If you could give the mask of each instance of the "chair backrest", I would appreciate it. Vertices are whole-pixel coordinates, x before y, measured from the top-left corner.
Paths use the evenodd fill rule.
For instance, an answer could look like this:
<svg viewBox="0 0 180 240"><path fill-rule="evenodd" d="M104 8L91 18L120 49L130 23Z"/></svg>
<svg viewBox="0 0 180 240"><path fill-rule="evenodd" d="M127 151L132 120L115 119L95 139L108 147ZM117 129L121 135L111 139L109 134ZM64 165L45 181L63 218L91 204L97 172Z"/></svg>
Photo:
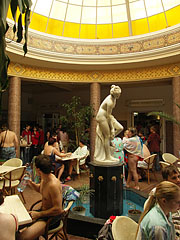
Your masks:
<svg viewBox="0 0 180 240"><path fill-rule="evenodd" d="M138 225L135 221L130 218L126 216L117 216L113 222L112 225L112 233L114 240L135 240L137 230L138 226Z"/></svg>
<svg viewBox="0 0 180 240"><path fill-rule="evenodd" d="M69 211L74 202L72 199L70 202L69 200L67 205L64 209L64 211Z"/></svg>
<svg viewBox="0 0 180 240"><path fill-rule="evenodd" d="M44 232L43 236L46 240L47 239L49 234L53 234L53 236L57 236L54 234L57 233L62 229L65 236L66 237L62 239L68 239L66 235L66 231L64 231L64 228L66 228L68 215L71 207L72 206L74 201L72 200L68 201L67 200L67 205L65 209L64 207L64 211L63 213L59 215L61 219L60 223L58 224L60 225L55 228L49 230L49 226L52 219L53 218L49 218L46 224L45 230L45 234ZM39 200L33 204L30 208L30 212L31 211L35 209L39 209L39 204L43 203L42 202L42 200Z"/></svg>
<svg viewBox="0 0 180 240"><path fill-rule="evenodd" d="M21 179L24 174L26 167L24 166L20 166L22 167L17 167L17 168L12 170L8 172L4 175L5 179L7 179L11 181L21 180Z"/></svg>
<svg viewBox="0 0 180 240"><path fill-rule="evenodd" d="M162 169L167 167L171 165L170 163L162 161L159 162L159 163Z"/></svg>
<svg viewBox="0 0 180 240"><path fill-rule="evenodd" d="M150 168L152 168L154 163L155 158L157 155L158 154L153 154L148 157L143 160L148 164L149 169Z"/></svg>
<svg viewBox="0 0 180 240"><path fill-rule="evenodd" d="M171 164L175 163L178 159L177 157L170 153L164 153L162 156L163 160L166 162L170 163Z"/></svg>
<svg viewBox="0 0 180 240"><path fill-rule="evenodd" d="M18 167L22 166L23 163L21 159L17 158L12 158L8 160L1 165L5 166L9 166Z"/></svg>

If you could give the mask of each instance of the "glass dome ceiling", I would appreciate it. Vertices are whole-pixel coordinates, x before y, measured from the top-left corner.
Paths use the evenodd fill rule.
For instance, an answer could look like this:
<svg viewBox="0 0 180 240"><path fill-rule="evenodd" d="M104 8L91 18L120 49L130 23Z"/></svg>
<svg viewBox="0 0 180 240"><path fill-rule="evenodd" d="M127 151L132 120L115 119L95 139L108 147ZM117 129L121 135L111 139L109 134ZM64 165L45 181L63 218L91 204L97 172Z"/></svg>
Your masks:
<svg viewBox="0 0 180 240"><path fill-rule="evenodd" d="M32 10L30 28L42 32L59 36L66 37L84 39L105 39L118 38L139 35L157 31L180 23L180 0L32 0L33 4L31 10ZM10 11L8 17L11 18Z"/></svg>

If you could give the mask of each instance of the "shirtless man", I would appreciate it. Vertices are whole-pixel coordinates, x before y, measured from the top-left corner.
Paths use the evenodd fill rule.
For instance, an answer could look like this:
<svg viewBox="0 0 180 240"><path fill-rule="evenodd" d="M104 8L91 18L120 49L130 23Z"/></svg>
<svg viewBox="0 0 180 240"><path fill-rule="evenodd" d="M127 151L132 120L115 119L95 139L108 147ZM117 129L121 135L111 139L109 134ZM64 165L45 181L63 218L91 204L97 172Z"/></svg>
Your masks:
<svg viewBox="0 0 180 240"><path fill-rule="evenodd" d="M12 158L16 158L18 149L18 140L16 134L12 131L9 130L8 125L9 124L3 124L2 127L2 133L1 131L0 136L1 150L1 158L5 160L11 159Z"/></svg>
<svg viewBox="0 0 180 240"><path fill-rule="evenodd" d="M36 184L30 180L28 184L32 188L36 191L41 193L42 195L42 204L41 211L31 211L30 214L33 220L33 224L30 226L22 230L18 235L18 240L33 240L44 234L47 220L50 216L53 217L54 222L55 224L51 227L53 228L57 227L59 224L60 220L57 215L59 215L63 212L62 205L62 188L60 182L51 172L51 166L52 168L51 162L48 156L43 155L39 155L35 160L36 171L38 175L40 175L41 179L41 183L40 184Z"/></svg>
<svg viewBox="0 0 180 240"><path fill-rule="evenodd" d="M15 234L18 228L18 223L17 216L10 214L0 212L0 239L3 240L15 240ZM4 200L3 193L0 189L0 205L3 204Z"/></svg>

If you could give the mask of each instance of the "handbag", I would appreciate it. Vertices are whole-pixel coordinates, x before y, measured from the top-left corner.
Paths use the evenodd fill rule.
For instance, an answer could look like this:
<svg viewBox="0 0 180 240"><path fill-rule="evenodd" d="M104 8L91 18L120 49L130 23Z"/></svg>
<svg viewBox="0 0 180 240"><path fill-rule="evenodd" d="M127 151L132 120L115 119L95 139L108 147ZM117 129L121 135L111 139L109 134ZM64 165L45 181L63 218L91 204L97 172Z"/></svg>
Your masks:
<svg viewBox="0 0 180 240"><path fill-rule="evenodd" d="M114 240L112 233L112 225L110 222L109 224L105 224L100 230L98 233L98 237L97 240Z"/></svg>
<svg viewBox="0 0 180 240"><path fill-rule="evenodd" d="M20 138L20 147L27 147L28 145L27 141L26 140L22 138L21 140Z"/></svg>

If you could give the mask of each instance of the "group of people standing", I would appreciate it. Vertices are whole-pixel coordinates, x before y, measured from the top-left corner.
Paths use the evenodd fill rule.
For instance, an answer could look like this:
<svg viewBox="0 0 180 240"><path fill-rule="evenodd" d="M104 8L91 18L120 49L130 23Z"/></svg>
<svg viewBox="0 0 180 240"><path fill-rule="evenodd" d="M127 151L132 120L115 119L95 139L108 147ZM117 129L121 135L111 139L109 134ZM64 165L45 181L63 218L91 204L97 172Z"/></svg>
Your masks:
<svg viewBox="0 0 180 240"><path fill-rule="evenodd" d="M21 145L21 141L20 140L21 153L21 157L23 160L23 162L24 164L29 163L31 162L33 157L38 155L40 153L44 146L44 132L41 126L38 127L34 126L31 132L31 126L28 124L26 124L25 128L22 132L21 137L25 142L25 144L23 145Z"/></svg>
<svg viewBox="0 0 180 240"><path fill-rule="evenodd" d="M44 144L49 141L49 140L55 132L57 136L56 141L58 143L59 147L59 149L64 151L66 153L68 150L68 145L69 139L68 135L61 125L57 128L52 130L49 129L45 135L43 130L41 126L36 127L35 125L31 131L31 126L28 124L26 124L25 128L22 132L21 137L22 140L25 141L25 145L23 141L23 144L21 145L20 143L21 149L21 158L23 159L23 163L31 162L34 156L36 156L40 154L44 148Z"/></svg>
<svg viewBox="0 0 180 240"><path fill-rule="evenodd" d="M159 135L156 133L156 129L153 125L150 129L150 134L146 142L146 145L142 140L142 138L138 135L137 130L136 128L132 127L128 128L124 133L124 135L123 139L117 137L112 140L112 144L114 147L114 157L119 159L120 162L125 164L125 168L127 169L128 173L126 184L127 188L128 186L129 188L133 178L135 184L134 188L138 190L140 189L139 186L139 175L137 169L138 162L151 155L152 154L156 153L157 155L155 167L157 171L160 170L159 162L160 144L161 140Z"/></svg>

